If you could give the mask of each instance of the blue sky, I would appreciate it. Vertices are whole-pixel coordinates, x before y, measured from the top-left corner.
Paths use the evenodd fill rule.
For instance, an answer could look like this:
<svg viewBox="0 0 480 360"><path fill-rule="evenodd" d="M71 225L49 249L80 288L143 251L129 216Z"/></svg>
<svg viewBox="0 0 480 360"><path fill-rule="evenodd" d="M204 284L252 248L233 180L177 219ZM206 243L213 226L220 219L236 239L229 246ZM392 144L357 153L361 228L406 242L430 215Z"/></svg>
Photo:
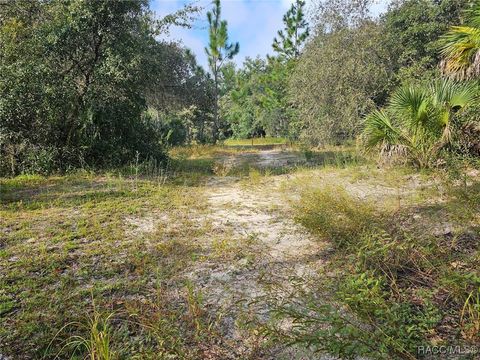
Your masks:
<svg viewBox="0 0 480 360"><path fill-rule="evenodd" d="M294 0L222 0L222 18L228 21L230 40L240 42L240 53L235 57L235 62L240 65L246 57L264 56L268 53L272 53L271 44L278 30L283 29L282 17ZM204 48L208 41L208 24L206 18L206 11L211 8L211 0L198 0L194 3L204 9L191 29L187 29L176 27L171 28L168 39L181 41L184 45L188 47L196 54L199 64L206 67L207 63ZM151 8L160 17L180 9L186 4L193 1L179 0L151 0ZM380 1L376 8L385 8L384 1Z"/></svg>

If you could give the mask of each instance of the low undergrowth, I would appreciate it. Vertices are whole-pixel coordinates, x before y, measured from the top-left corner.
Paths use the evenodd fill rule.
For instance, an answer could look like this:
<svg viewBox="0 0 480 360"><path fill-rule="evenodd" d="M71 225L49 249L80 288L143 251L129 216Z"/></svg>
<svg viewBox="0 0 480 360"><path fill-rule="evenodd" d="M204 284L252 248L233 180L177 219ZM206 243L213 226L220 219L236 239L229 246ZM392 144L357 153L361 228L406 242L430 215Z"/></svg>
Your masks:
<svg viewBox="0 0 480 360"><path fill-rule="evenodd" d="M264 137L262 138L240 139L228 139L224 141L224 144L228 146L253 146L274 145L282 145L288 143L288 139L284 138L276 137Z"/></svg>
<svg viewBox="0 0 480 360"><path fill-rule="evenodd" d="M172 149L170 167L162 169L154 163L136 163L128 168L101 174L86 172L50 177L27 175L0 181L0 356L12 356L16 359L46 358L137 359L237 359L236 344L222 332L228 320L221 311L215 311L188 274L193 269L217 264L228 265L246 258L246 268L263 256L261 234L254 234L242 241L231 241L232 233L218 230L208 218L209 210L204 187L238 181L242 187L261 188L280 179L286 181L282 188L289 199L293 200L296 219L320 239L329 242L331 249L318 246L323 270L315 276L306 271L303 279L292 273L292 284L283 281L268 283L268 291L278 288L278 296L266 295L257 299L270 309L268 325L258 328L255 313L246 315L246 324L263 355L279 346L294 344L345 358L416 358L418 345L476 345L480 340L480 274L478 269L480 228L480 184L477 176L460 171L451 179L439 179L439 173L431 170L415 174L412 169L380 169L346 149L324 149L301 155L305 150L286 151L294 158L303 155L304 164L272 168L257 166L265 154L252 151L238 153L232 166L214 166L225 160L221 147ZM316 253L293 260L308 271L311 261L319 260ZM260 330L265 330L270 341L265 342ZM273 180L274 174L291 174Z"/></svg>
<svg viewBox="0 0 480 360"><path fill-rule="evenodd" d="M335 185L305 189L296 203L296 219L320 238L328 241L333 247L326 266L329 270L314 287L297 286L291 296L274 302L276 317L283 323L287 320L293 325L286 330L274 325L267 326L267 333L272 337L294 344L303 344L317 351L324 351L345 358L364 356L371 358L396 358L413 359L419 356L419 346L436 345L475 345L480 341L479 312L480 273L478 269L480 230L479 222L480 204L480 183L471 180L467 182L445 181L439 188L430 190L428 196L411 197L416 200L396 207L394 198L375 201L373 197L360 198L351 194L343 186Z"/></svg>
<svg viewBox="0 0 480 360"><path fill-rule="evenodd" d="M196 221L192 213L201 214L206 210L200 189L194 186L177 185L174 181L165 183L140 178L80 173L59 177L24 176L0 181L0 355L18 359L89 358L99 360L129 358L135 356L140 359L195 359L204 357L204 351L221 353L223 345L216 333L216 319L204 311L200 293L182 275L189 266L203 256L203 248L195 241L209 230L208 224Z"/></svg>

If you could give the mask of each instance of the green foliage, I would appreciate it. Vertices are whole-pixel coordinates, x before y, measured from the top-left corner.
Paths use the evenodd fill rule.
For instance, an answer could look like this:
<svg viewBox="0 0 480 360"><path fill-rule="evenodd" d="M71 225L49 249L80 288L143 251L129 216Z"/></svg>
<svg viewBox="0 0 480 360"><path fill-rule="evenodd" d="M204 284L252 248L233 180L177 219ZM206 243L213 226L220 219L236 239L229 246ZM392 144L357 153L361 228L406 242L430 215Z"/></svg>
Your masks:
<svg viewBox="0 0 480 360"><path fill-rule="evenodd" d="M314 145L341 142L354 138L360 132L362 116L372 110L376 104L384 99L389 88L389 63L385 49L379 46L383 35L383 29L377 24L366 19L353 28L342 28L333 32L317 32L315 37L307 44L304 54L300 58L289 82L289 94L297 109L302 137Z"/></svg>
<svg viewBox="0 0 480 360"><path fill-rule="evenodd" d="M440 322L446 315L453 316L462 328L462 336L470 341L475 341L475 332L478 327L478 302L477 293L478 283L475 267L460 271L465 275L460 275L453 259L459 257L439 239L433 239L430 231L425 229L425 218L417 230L404 228L404 224L412 222L412 208L398 209L394 212L386 209L385 204L374 206L373 202L352 196L339 186L305 190L297 204L296 211L297 218L310 230L325 240L332 242L333 250L328 260L329 277L319 280L318 289L306 290L303 284L299 284L293 297L275 304L275 314L281 318L293 321L293 329L284 332L277 328L269 328L270 333L294 344L303 344L318 351L324 351L345 358L364 356L381 359L403 358L412 359L416 357L417 346L429 344L430 336L441 331ZM472 217L475 211L466 199L453 205L452 209L468 209ZM436 296L443 291L448 291L451 301L439 302ZM429 215L438 222L438 213ZM467 258L474 262L475 255L471 253ZM451 192L448 198L457 198L456 193ZM474 190L469 192L469 197L477 196ZM461 225L469 220L461 219Z"/></svg>
<svg viewBox="0 0 480 360"><path fill-rule="evenodd" d="M471 291L466 298L464 304L461 314L461 320L464 331L466 336L471 339L480 339L480 287L478 289Z"/></svg>
<svg viewBox="0 0 480 360"><path fill-rule="evenodd" d="M86 357L91 360L111 360L118 359L118 355L112 348L111 340L112 330L111 324L114 313L104 314L99 311L93 302L93 313L85 322L76 322L68 324L62 328L60 332L56 334L57 336L68 327L74 327L78 335L72 335L66 342L62 350L66 349L70 350L72 358L78 353L84 353ZM84 336L79 334L85 333ZM56 356L60 357L61 353ZM56 339L51 340L55 341Z"/></svg>
<svg viewBox="0 0 480 360"><path fill-rule="evenodd" d="M257 57L257 59L247 59L244 63L243 67L234 74L235 82L231 90L222 97L221 102L222 116L229 122L234 138L247 138L264 135L273 136L293 137L291 122L294 112L288 101L286 89L287 82L294 66L294 62L282 62L274 58L270 58L266 61Z"/></svg>
<svg viewBox="0 0 480 360"><path fill-rule="evenodd" d="M233 85L223 97L221 102L222 114L231 127L232 135L237 138L247 138L264 135L286 137L293 139L298 138L298 126L295 109L292 105L288 95L288 83L296 64L296 60L300 55L303 46L309 35L309 28L304 16L305 1L297 0L286 13L283 19L286 28L278 32L279 39L274 39L273 48L278 56L274 57L267 56L267 60L259 59L248 59L243 63L243 68L232 74L235 80Z"/></svg>
<svg viewBox="0 0 480 360"><path fill-rule="evenodd" d="M352 202L348 193L342 187L328 187L304 194L296 210L298 220L305 226L314 232L331 240L334 244L340 248L354 244L361 233L375 224L376 220L375 213L371 204L365 203Z"/></svg>
<svg viewBox="0 0 480 360"><path fill-rule="evenodd" d="M262 80L261 84L264 90L264 94L261 98L261 102L262 110L260 115L265 131L268 135L286 137L293 140L298 138L298 132L295 126L296 115L297 113L288 96L288 82L297 63L292 60L284 62L277 58L270 58L268 61L265 75Z"/></svg>
<svg viewBox="0 0 480 360"><path fill-rule="evenodd" d="M384 358L388 356L411 358L416 352L416 347L423 342L424 338L439 321L438 310L428 303L423 307L418 308L406 302L398 302L391 298L389 293L386 289L383 279L370 271L349 276L342 282L336 295L354 313L358 320L363 321L371 325L362 339L368 346L370 351L374 350L376 358ZM352 353L362 354L353 349Z"/></svg>
<svg viewBox="0 0 480 360"><path fill-rule="evenodd" d="M458 22L460 18L461 10L466 6L467 2L462 0L445 0L441 1L421 0L409 0L405 1L393 1L380 21L384 29L384 36L381 45L388 50L392 75L394 83L402 83L414 81L429 81L438 76L438 64L441 58L438 49L438 42L449 26Z"/></svg>
<svg viewBox="0 0 480 360"><path fill-rule="evenodd" d="M260 138L244 139L229 139L224 142L224 146L257 146L280 145L287 145L287 139L283 138L265 137Z"/></svg>
<svg viewBox="0 0 480 360"><path fill-rule="evenodd" d="M427 0L393 1L386 12L378 18L371 16L369 12L371 1L358 2L346 0L339 0L330 2L317 2L312 15L314 22L314 35L306 44L304 53L300 56L294 72L289 79L289 99L298 110L295 123L302 137L312 144L339 143L355 138L361 131L363 118L377 107L385 104L389 96L398 84L427 83L439 77L438 64L440 60L438 49L439 39L449 26L458 22L462 11L468 4L463 0L446 0L438 2Z"/></svg>
<svg viewBox="0 0 480 360"><path fill-rule="evenodd" d="M219 135L219 118L218 109L220 78L220 72L225 60L231 60L239 51L239 43L229 43L227 25L227 21L221 19L221 5L220 0L213 0L213 7L212 11L207 12L207 18L209 25L209 45L204 49L208 57L209 66L214 78L214 104L213 127L213 132L212 136L215 143L218 139Z"/></svg>
<svg viewBox="0 0 480 360"><path fill-rule="evenodd" d="M296 0L284 16L283 21L286 29L277 31L279 39L275 38L272 46L275 52L279 53L279 57L287 59L297 58L300 54L301 49L309 34L309 29L307 21L305 19L304 9L305 5L305 1L301 0Z"/></svg>
<svg viewBox="0 0 480 360"><path fill-rule="evenodd" d="M230 92L223 96L221 100L221 109L222 115L228 122L235 138L247 138L262 134L262 124L259 116L261 109L261 99L263 92L260 80L266 70L265 62L260 59L253 60L247 59L244 64L243 69L241 69L233 75L234 79L234 83Z"/></svg>
<svg viewBox="0 0 480 360"><path fill-rule="evenodd" d="M206 77L198 72L193 58L175 45L157 41L156 37L166 30L169 24L182 20L194 9L188 8L159 21L153 19L148 9L148 1L73 1L11 2L0 6L0 42L5 45L0 48L0 151L0 172L13 174L33 171L50 172L85 166L99 167L120 165L130 161L139 153L142 158L156 158L159 162L166 158L162 141L164 134L144 115L147 105L161 107L163 111L179 103L164 105L159 99L182 98L183 106L196 105L202 112L209 112L211 104ZM191 95L187 98L185 88L164 86L168 84L200 84L189 91Z"/></svg>
<svg viewBox="0 0 480 360"><path fill-rule="evenodd" d="M194 55L187 49L181 47L174 43L160 43L149 57L150 65L150 75L147 83L146 94L147 104L154 116L156 122L160 121L163 129L168 132L167 119L181 118L188 136L184 136L182 141L209 142L211 138L212 119L211 115L214 103L214 85L208 74L197 64ZM176 139L175 143L180 144L180 139Z"/></svg>
<svg viewBox="0 0 480 360"><path fill-rule="evenodd" d="M227 23L225 20L221 20L221 9L220 0L214 0L213 3L214 6L211 12L207 12L207 18L209 25L209 46L204 49L209 57L209 64L212 70L217 68L219 64L225 59L232 59L239 51L239 43L228 43L228 36Z"/></svg>
<svg viewBox="0 0 480 360"><path fill-rule="evenodd" d="M237 71L235 75L235 83L231 90L221 98L221 115L229 122L234 137L241 138L247 138L264 135L273 136L288 136L290 132L290 121L293 111L287 102L286 89L286 83L290 74L293 63L282 63L272 58L267 61L258 58L254 60L248 58L244 63L243 68Z"/></svg>
<svg viewBox="0 0 480 360"><path fill-rule="evenodd" d="M452 144L453 139L460 128L459 119L458 113L474 102L478 95L476 87L471 84L460 83L449 80L437 80L428 87L424 86L404 86L397 90L391 97L388 107L384 110L376 110L366 117L364 135L367 149L380 148L384 150L403 150L406 154L417 166L424 167L432 165L443 148Z"/></svg>
<svg viewBox="0 0 480 360"><path fill-rule="evenodd" d="M480 71L480 59L479 55L480 49L480 1L475 1L472 7L465 12L466 17L466 21L464 25L452 26L448 32L442 37L441 42L442 46L441 53L444 58L442 65L443 71L448 75L460 79L478 78Z"/></svg>
<svg viewBox="0 0 480 360"><path fill-rule="evenodd" d="M416 354L417 346L425 344L425 339L440 319L438 310L430 302L421 307L393 299L385 288L384 280L373 272L367 271L334 279L338 284L333 301L342 305L334 305L325 298L319 299L314 293L302 292L298 297L294 306L283 305L275 309L275 313L278 317L290 319L294 324L293 329L287 334L281 334L280 339L288 341L292 344L299 344L307 346L317 352L326 352L344 359L354 359L360 356L367 356L374 359L414 359Z"/></svg>

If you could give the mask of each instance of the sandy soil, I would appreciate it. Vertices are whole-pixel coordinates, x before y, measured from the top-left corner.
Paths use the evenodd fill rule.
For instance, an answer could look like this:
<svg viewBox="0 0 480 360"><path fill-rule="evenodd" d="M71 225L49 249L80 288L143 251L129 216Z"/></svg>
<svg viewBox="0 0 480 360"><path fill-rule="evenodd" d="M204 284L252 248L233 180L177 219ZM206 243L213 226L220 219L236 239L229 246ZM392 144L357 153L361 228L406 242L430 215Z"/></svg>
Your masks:
<svg viewBox="0 0 480 360"><path fill-rule="evenodd" d="M270 309L261 299L274 287L276 293L288 294L292 277L306 283L325 273L326 258L329 251L329 245L313 238L301 225L294 221L290 200L298 195L295 191L285 194L285 186L294 186L300 175L285 174L276 176L269 176L252 183L233 176L213 176L206 182L203 193L208 204L208 211L201 214L192 214L196 221L209 226L208 234L198 240L206 256L200 261L195 262L194 268L185 269L185 275L203 296L203 305L219 319L223 337L232 343L232 358L251 357L255 344L253 339L241 324L243 319L256 319L264 323L270 319ZM228 161L232 166L247 165L263 168L288 167L306 163L303 154L274 149L234 155L218 161ZM315 179L313 187L331 183L343 185L352 195L362 198L373 196L397 196L398 189L360 182L353 184L335 174L319 170L312 170ZM264 359L310 359L332 359L327 355L315 355L304 350L288 348L275 348L253 358ZM159 223L166 223L164 218L149 217L142 219L127 219L128 230L134 234L151 232Z"/></svg>
<svg viewBox="0 0 480 360"><path fill-rule="evenodd" d="M288 201L281 190L281 183L287 179L289 175L280 175L253 185L245 183L234 177L213 177L206 183L205 193L209 206L208 212L202 220L211 224L211 233L202 242L207 252L214 252L220 242L226 250L226 256L202 262L194 269L189 271L187 276L204 295L205 306L216 314L222 314L221 324L224 335L235 343L235 356L248 355L253 345L249 343L248 336L238 323L244 316L255 317L261 321L269 321L269 309L259 299L267 293L272 285L289 287L289 280L294 276L304 279L315 276L323 265L322 254L327 245L314 240L304 228L295 222ZM288 166L303 161L298 155L278 150L268 150L248 155L249 164L259 167L271 167ZM264 359L324 359L329 358L310 355L291 349L276 349ZM244 154L241 159L233 160L238 163L247 161Z"/></svg>

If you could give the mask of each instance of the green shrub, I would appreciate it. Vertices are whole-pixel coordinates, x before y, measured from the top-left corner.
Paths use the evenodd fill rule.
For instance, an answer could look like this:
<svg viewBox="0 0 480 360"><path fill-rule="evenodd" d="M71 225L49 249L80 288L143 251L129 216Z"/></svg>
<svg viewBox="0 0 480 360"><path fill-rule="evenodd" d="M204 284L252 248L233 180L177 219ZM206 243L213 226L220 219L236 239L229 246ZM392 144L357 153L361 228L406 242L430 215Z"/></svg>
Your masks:
<svg viewBox="0 0 480 360"><path fill-rule="evenodd" d="M357 251L356 257L358 261L359 270L374 270L383 275L388 277L393 284L401 277L405 279L427 270L432 266L428 260L428 257L438 250L438 246L429 239L417 236L415 237L410 234L395 229L395 224L389 227L372 229L365 232L361 235L361 239L356 247Z"/></svg>
<svg viewBox="0 0 480 360"><path fill-rule="evenodd" d="M357 274L349 275L343 278L336 295L339 300L346 304L353 315L367 327L368 339L371 348L383 356L397 354L403 357L408 357L416 352L416 347L425 341L424 337L439 322L438 310L428 302L422 306L416 306L408 302L396 301L390 294L383 278L378 276L373 271L368 271Z"/></svg>
<svg viewBox="0 0 480 360"><path fill-rule="evenodd" d="M364 132L365 145L368 150L375 149L380 149L382 155L402 155L416 165L422 168L432 166L442 153L442 150L452 147L455 143L455 138L461 135L459 130L466 119L460 116L462 111L475 103L478 97L478 91L475 85L470 83L461 83L446 79L442 79L431 83L430 86L404 86L400 88L391 96L388 106L381 110L374 110L366 117Z"/></svg>
<svg viewBox="0 0 480 360"><path fill-rule="evenodd" d="M310 292L300 291L291 303L278 305L274 311L278 317L292 321L294 327L283 333L278 329L269 329L266 331L291 344L305 345L317 352L323 351L343 359L355 359L362 355L372 359L415 359L416 347L425 344L425 338L440 319L438 310L428 300L423 306L413 305L407 302L394 300L387 289L384 279L370 271L335 278L336 290L334 298L330 299L320 290Z"/></svg>

